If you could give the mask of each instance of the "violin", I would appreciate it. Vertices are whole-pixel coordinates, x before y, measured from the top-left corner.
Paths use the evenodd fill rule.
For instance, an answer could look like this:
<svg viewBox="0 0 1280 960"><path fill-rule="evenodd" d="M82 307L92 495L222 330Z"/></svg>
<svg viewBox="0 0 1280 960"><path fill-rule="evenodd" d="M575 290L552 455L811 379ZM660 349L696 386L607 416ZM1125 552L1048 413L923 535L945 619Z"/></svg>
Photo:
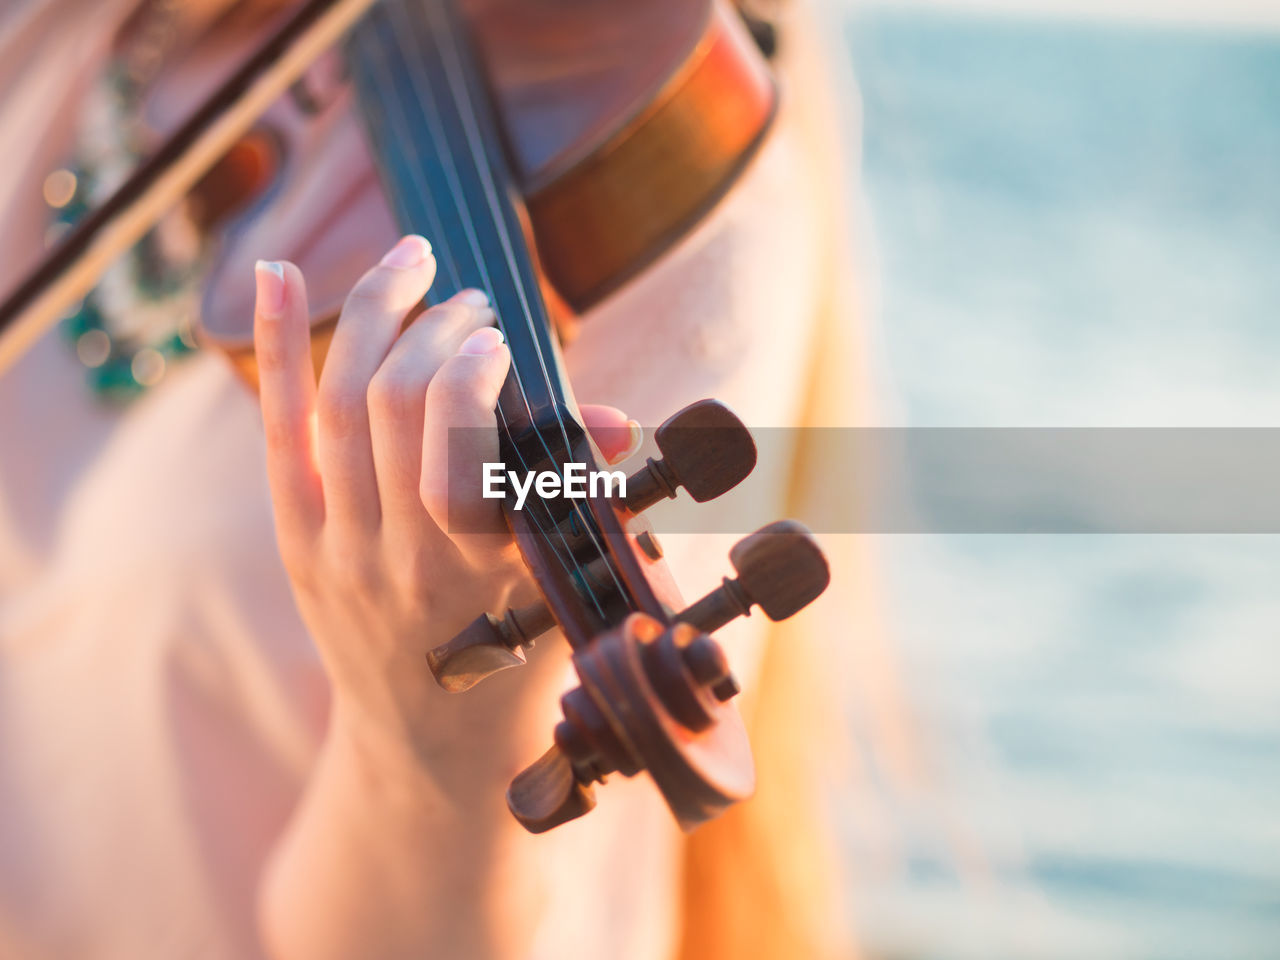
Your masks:
<svg viewBox="0 0 1280 960"><path fill-rule="evenodd" d="M89 214L0 306L0 371L94 283L111 258L138 240L178 199L231 178L266 109L337 43L385 198L398 231L431 237L438 265L432 300L475 286L488 294L513 360L496 409L502 467L517 474L596 472L601 458L581 420L559 349L577 316L657 258L706 214L745 168L768 130L778 99L765 59L740 15L724 0L635 3L575 0L531 4L477 0L308 0L98 209ZM557 628L570 646L579 685L564 696L550 749L511 781L506 800L514 817L531 832L543 832L584 814L595 805L594 783L647 771L681 827L689 831L754 791L754 767L744 726L733 700L739 688L714 632L757 606L773 621L792 616L829 585L828 564L812 536L798 522L773 522L729 551L735 576L692 605L683 602L643 511L680 491L703 503L741 483L756 464L756 448L747 427L724 405L705 399L676 413L656 430L657 458L627 478L621 494L594 490L582 499L531 494L521 505L509 494L503 512L541 599L518 609L483 612L453 639L425 653L425 664L444 690L460 694L496 672L521 665L536 638ZM202 340L225 351L246 381L255 382L250 317L242 325L204 326ZM322 310L313 321L314 357L321 364L335 316Z"/></svg>

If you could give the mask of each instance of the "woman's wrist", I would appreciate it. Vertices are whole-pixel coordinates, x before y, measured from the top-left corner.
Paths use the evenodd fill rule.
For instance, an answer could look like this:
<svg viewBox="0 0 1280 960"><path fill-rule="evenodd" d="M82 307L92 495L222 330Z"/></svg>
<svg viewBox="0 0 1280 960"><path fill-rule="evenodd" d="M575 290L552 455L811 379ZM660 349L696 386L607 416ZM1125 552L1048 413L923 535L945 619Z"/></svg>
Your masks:
<svg viewBox="0 0 1280 960"><path fill-rule="evenodd" d="M447 792L439 781L439 771L431 762L432 752L425 724L420 722L417 730L412 720L399 711L372 710L366 705L342 694L334 693L323 750L328 762L359 782L362 791L367 791L368 795L394 802L410 801L416 805L434 802L447 803Z"/></svg>

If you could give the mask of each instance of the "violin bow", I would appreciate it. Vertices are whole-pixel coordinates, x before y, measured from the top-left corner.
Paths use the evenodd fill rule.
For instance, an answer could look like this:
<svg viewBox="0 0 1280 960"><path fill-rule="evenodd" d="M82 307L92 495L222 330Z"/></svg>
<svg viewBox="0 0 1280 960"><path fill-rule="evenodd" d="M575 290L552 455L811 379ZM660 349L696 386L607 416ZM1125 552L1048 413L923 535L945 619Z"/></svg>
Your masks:
<svg viewBox="0 0 1280 960"><path fill-rule="evenodd" d="M143 162L116 192L64 234L36 268L0 304L0 376L13 365L38 338L87 295L114 259L138 242L170 210L174 208L280 96L288 90L326 50L334 46L378 0L307 0Z"/></svg>

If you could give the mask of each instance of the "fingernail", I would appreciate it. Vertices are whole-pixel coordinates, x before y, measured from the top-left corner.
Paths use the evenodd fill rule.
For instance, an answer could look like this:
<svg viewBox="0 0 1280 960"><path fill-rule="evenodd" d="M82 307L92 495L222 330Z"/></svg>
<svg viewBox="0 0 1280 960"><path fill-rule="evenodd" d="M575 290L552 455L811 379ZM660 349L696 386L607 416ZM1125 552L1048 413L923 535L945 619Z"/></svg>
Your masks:
<svg viewBox="0 0 1280 960"><path fill-rule="evenodd" d="M497 327L483 327L471 333L464 341L457 352L464 355L481 356L492 354L505 340L504 335Z"/></svg>
<svg viewBox="0 0 1280 960"><path fill-rule="evenodd" d="M478 307L488 306L490 302L488 295L483 291L478 289L470 288L461 291L453 298L459 302Z"/></svg>
<svg viewBox="0 0 1280 960"><path fill-rule="evenodd" d="M264 315L277 316L283 311L285 296L285 282L283 265L279 262L259 260L255 263L256 292L259 309Z"/></svg>
<svg viewBox="0 0 1280 960"><path fill-rule="evenodd" d="M609 460L610 465L620 463L635 454L639 449L643 441L643 430L637 420L629 419L626 424L629 431L629 441L626 449Z"/></svg>
<svg viewBox="0 0 1280 960"><path fill-rule="evenodd" d="M418 235L406 235L392 249L385 254L381 261L381 265L397 268L410 268L423 263L430 254L432 249L430 243L424 238Z"/></svg>

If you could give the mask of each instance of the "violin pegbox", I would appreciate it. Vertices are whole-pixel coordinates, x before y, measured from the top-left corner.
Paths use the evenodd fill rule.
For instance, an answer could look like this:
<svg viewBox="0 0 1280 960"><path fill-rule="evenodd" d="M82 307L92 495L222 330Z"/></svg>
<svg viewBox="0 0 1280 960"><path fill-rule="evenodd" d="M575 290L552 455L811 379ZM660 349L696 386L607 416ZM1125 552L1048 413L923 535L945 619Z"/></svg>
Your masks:
<svg viewBox="0 0 1280 960"><path fill-rule="evenodd" d="M754 792L754 767L744 727L732 700L740 690L724 652L711 633L758 606L771 621L789 617L821 594L830 580L826 560L810 533L792 520L772 523L734 545L728 557L736 575L691 605L683 605L661 561L661 547L639 513L683 489L696 503L711 500L739 484L757 464L755 441L739 418L718 401L704 400L683 409L655 430L654 440L660 455L629 476L622 496L589 498L587 510L596 528L587 532L577 511L569 511L549 535L509 511L508 520L545 600L495 616L485 612L452 639L429 652L428 664L440 686L459 693L500 670L525 663L525 651L538 636L559 624L573 650L572 662L580 685L561 698L562 718L554 730L554 747L512 780L507 797L512 815L531 832L540 833L583 815L595 806L593 785L614 772L629 777L647 770L683 829L689 830ZM548 542L561 544L574 559L574 575L564 576L561 561L544 559L539 551Z"/></svg>
<svg viewBox="0 0 1280 960"><path fill-rule="evenodd" d="M628 476L621 506L635 516L663 499L674 498L681 487L697 502L705 502L722 495L745 479L757 463L756 447L749 430L731 410L716 400L702 400L686 407L659 425L653 437L662 459L648 458L643 468ZM555 618L542 603L508 611L500 619L485 612L453 638L427 653L428 665L437 682L448 692L463 692L496 672L525 663L524 650L533 646L535 638L555 626ZM661 552L653 533L645 531L637 536L638 546L650 561L660 558ZM586 534L568 522L557 533L572 546Z"/></svg>

